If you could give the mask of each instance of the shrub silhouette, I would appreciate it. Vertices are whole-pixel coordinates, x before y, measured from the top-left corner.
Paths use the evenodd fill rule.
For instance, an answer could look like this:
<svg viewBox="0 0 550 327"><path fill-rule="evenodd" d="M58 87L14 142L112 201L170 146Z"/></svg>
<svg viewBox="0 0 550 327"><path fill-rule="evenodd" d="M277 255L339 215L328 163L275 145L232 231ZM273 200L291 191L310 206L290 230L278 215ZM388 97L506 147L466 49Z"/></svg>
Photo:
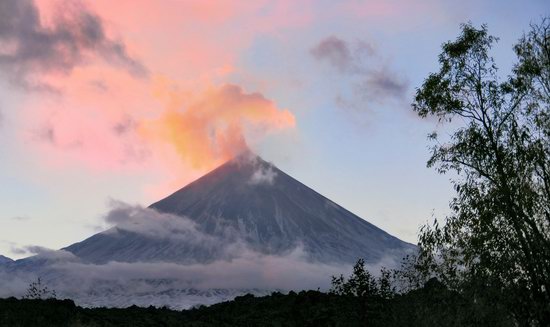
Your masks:
<svg viewBox="0 0 550 327"><path fill-rule="evenodd" d="M56 298L56 291L54 290L49 290L47 286L43 284L41 279L39 276L36 281L30 283L28 287L27 291L24 297L22 298L27 299L41 299Z"/></svg>

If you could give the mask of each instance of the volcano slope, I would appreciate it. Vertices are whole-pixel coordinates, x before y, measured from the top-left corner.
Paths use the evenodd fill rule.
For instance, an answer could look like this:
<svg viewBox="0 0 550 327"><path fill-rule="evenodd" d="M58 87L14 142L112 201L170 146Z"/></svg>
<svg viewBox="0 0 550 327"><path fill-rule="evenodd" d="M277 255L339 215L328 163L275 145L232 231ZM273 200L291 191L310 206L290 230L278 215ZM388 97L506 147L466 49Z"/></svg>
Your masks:
<svg viewBox="0 0 550 327"><path fill-rule="evenodd" d="M302 249L308 259L313 262L352 264L360 257L370 264L386 260L399 260L408 253L414 251L414 246L398 239L326 198L251 152L247 151L149 207L161 213L190 219L199 232L221 242L188 242L185 238L167 239L152 237L129 230L115 228L95 235L81 242L74 244L64 249L89 263L105 263L110 261L127 262L146 262L155 261L185 263L204 263L223 258L226 245L237 241L248 249L267 255L283 255L298 247Z"/></svg>

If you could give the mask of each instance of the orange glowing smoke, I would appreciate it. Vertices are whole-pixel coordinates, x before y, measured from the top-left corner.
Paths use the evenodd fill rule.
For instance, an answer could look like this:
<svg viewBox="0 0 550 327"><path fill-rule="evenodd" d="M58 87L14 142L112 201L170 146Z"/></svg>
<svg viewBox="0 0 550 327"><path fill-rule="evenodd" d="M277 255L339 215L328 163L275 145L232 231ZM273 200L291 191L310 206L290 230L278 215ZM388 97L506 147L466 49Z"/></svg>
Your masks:
<svg viewBox="0 0 550 327"><path fill-rule="evenodd" d="M196 97L192 97L187 94L164 89L158 91L157 95L168 95L168 103L166 111L162 113L159 118L142 125L142 134L147 138L170 143L185 162L195 169L210 169L231 158L248 147L248 140L257 140L266 134L275 131L295 126L295 118L292 113L287 110L277 108L274 102L267 99L260 93L245 93L241 87L235 85L227 84L220 87L211 87Z"/></svg>

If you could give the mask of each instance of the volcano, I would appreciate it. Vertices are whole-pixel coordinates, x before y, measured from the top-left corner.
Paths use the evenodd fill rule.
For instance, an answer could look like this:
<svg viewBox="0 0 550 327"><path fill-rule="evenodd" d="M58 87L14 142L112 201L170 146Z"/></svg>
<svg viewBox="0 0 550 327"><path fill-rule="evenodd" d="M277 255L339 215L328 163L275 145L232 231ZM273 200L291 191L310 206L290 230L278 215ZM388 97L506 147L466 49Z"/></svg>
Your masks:
<svg viewBox="0 0 550 327"><path fill-rule="evenodd" d="M361 257L367 262L375 263L385 258L398 260L415 249L414 245L402 241L352 213L308 187L251 152L247 151L149 207L159 212L190 219L196 224L196 229L207 235L224 240L230 235L232 240L238 239L248 248L266 255L282 255L300 246L311 262L336 263L352 263ZM186 263L201 263L219 259L220 249L188 243L185 239L169 240L149 237L128 230L117 230L115 226L112 230L100 233L64 249L86 261L94 263L105 263L110 261L127 262L139 262L156 261Z"/></svg>

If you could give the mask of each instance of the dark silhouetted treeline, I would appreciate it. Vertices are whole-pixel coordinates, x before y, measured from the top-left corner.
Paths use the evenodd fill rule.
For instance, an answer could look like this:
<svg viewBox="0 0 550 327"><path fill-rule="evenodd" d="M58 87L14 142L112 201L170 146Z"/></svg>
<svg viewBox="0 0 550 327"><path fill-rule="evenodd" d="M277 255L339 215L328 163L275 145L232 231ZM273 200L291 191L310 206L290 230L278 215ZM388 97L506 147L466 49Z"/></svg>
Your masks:
<svg viewBox="0 0 550 327"><path fill-rule="evenodd" d="M360 297L359 296L330 294L314 291L291 292L287 294L275 293L269 296L259 297L248 295L238 297L234 300L209 306L180 311L154 307L144 308L133 306L125 309L107 308L83 308L76 306L72 300L40 299L0 299L0 326L242 326L482 326L509 326L507 315L503 312L498 312L498 306L490 306L479 312L473 302L446 288L438 280L432 279L422 288L388 298L377 295Z"/></svg>

